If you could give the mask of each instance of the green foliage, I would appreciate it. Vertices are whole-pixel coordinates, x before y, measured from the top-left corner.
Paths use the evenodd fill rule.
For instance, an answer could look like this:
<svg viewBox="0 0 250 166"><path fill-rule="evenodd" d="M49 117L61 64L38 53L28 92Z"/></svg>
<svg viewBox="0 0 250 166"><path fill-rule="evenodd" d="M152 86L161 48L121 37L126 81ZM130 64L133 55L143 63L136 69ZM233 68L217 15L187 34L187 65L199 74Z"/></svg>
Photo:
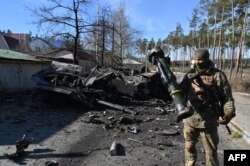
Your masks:
<svg viewBox="0 0 250 166"><path fill-rule="evenodd" d="M155 48L156 44L154 38L151 38L151 39L148 44L148 48L146 49L150 50L154 48Z"/></svg>
<svg viewBox="0 0 250 166"><path fill-rule="evenodd" d="M162 45L162 43L161 39L158 39L157 44L156 42L156 47L158 47Z"/></svg>
<svg viewBox="0 0 250 166"><path fill-rule="evenodd" d="M147 51L148 40L146 39L138 39L136 42L136 48L139 54L141 54L145 55Z"/></svg>
<svg viewBox="0 0 250 166"><path fill-rule="evenodd" d="M167 154L164 152L160 152L160 159L163 159L167 157Z"/></svg>
<svg viewBox="0 0 250 166"><path fill-rule="evenodd" d="M238 139L242 138L242 134L236 131L233 131L231 135L231 138L236 139Z"/></svg>
<svg viewBox="0 0 250 166"><path fill-rule="evenodd" d="M179 47L182 47L183 45L183 41L184 35L183 31L184 31L180 23L177 23L175 31L170 32L166 39L164 39L164 43L167 43L171 45L176 49Z"/></svg>

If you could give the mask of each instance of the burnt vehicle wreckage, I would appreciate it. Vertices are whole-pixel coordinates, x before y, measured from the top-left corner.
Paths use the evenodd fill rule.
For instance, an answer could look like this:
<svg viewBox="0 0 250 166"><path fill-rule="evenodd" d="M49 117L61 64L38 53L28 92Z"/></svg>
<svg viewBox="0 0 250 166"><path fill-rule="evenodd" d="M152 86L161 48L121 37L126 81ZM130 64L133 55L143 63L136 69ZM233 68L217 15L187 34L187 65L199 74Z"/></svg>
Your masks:
<svg viewBox="0 0 250 166"><path fill-rule="evenodd" d="M170 51L166 45L165 47L152 49L148 57L151 63L157 66L158 72L154 73L146 73L134 76L125 75L125 72L121 70L116 70L109 67L104 67L96 66L86 73L82 73L81 67L77 65L65 64L55 62L48 68L33 75L32 78L36 83L39 90L51 91L68 95L73 98L90 107L94 107L97 103L103 105L129 113L136 114L136 112L115 103L119 103L123 97L126 97L138 100L153 98L161 99L164 101L169 100L173 100L178 114L177 121L179 121L191 115L192 111L186 107L183 95L177 84L175 76L169 67L170 60L168 56Z"/></svg>
<svg viewBox="0 0 250 166"><path fill-rule="evenodd" d="M55 92L61 94L67 95L76 100L91 108L92 108L98 104L103 105L129 113L136 114L136 112L120 105L120 104L124 98L138 100L146 100L154 98L158 99L163 102L171 99L164 87L160 78L159 73L144 73L137 75L127 75L127 72L109 67L96 66L86 73L82 73L82 69L81 66L69 64L60 63L56 62L52 62L51 66L48 68L40 71L32 76L32 78L35 82L37 86L37 94L41 90L46 91L50 91Z"/></svg>

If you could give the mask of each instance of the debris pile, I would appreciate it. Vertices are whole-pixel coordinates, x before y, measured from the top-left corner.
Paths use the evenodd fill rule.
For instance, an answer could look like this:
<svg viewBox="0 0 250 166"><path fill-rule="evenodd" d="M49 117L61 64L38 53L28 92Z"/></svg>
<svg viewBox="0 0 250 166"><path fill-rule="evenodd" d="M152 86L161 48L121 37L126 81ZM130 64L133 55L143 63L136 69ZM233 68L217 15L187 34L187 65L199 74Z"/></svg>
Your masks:
<svg viewBox="0 0 250 166"><path fill-rule="evenodd" d="M102 67L96 66L86 73L81 73L81 66L75 65L62 65L59 63L52 63L52 65L48 68L39 72L32 76L32 78L35 82L38 90L43 90L55 92L68 95L73 98L90 107L92 107L97 104L106 105L106 106L124 111L132 112L127 109L127 110L120 106L112 103L119 103L123 97L127 97L138 100L142 100L154 98L158 98L164 100L168 100L170 99L168 94L163 86L158 73L146 73L134 76L128 76L124 71L120 70L116 70L109 67Z"/></svg>

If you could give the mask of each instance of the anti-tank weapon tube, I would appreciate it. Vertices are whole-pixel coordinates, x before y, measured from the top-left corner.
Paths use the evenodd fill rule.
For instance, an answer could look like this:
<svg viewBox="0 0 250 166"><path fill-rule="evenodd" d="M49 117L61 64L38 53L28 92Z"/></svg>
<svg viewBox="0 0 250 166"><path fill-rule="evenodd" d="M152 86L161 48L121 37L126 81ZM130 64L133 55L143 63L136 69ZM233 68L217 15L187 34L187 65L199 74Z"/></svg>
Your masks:
<svg viewBox="0 0 250 166"><path fill-rule="evenodd" d="M192 115L193 114L193 110L188 108L186 105L186 103L184 97L183 92L179 87L176 81L176 78L172 71L171 71L169 67L170 61L170 59L171 58L163 56L165 55L161 48L156 48L152 50L151 51L149 57L149 61L155 65L157 66L159 74L160 74L163 84L167 89L169 93L175 104L177 112L178 112L177 121L181 121L181 120L186 118Z"/></svg>

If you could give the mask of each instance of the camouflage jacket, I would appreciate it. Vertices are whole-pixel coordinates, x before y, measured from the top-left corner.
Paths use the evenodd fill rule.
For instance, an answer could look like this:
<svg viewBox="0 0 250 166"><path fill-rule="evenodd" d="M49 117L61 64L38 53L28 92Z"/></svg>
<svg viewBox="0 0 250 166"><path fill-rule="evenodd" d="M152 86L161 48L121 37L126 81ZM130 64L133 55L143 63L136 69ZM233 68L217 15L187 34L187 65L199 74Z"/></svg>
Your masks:
<svg viewBox="0 0 250 166"><path fill-rule="evenodd" d="M223 72L216 68L215 68L211 61L210 66L206 71L199 72L195 69L191 69L184 77L180 85L184 92L188 107L189 106L194 110L194 114L190 117L183 120L184 125L188 125L192 127L199 128L207 128L219 126L217 121L219 117L218 108L218 104L223 108L222 110L224 114L230 117L234 117L235 111L234 100L232 95L232 91L226 76ZM198 73L198 77L196 77Z"/></svg>

